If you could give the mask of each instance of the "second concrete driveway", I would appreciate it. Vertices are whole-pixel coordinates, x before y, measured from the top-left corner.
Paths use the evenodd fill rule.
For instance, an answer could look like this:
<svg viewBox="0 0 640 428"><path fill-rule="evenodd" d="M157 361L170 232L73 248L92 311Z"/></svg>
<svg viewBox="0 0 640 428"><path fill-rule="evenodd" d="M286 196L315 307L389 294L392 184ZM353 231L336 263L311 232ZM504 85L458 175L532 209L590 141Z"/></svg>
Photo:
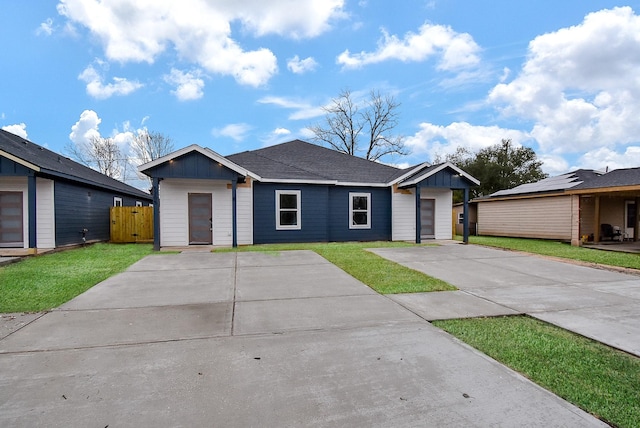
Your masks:
<svg viewBox="0 0 640 428"><path fill-rule="evenodd" d="M371 250L377 254L414 269L449 282L462 290L454 292L428 293L397 295L392 298L428 320L468 317L502 315L525 313L529 315L633 354L640 356L640 276L577 265L521 253L456 243L434 247L419 247Z"/></svg>
<svg viewBox="0 0 640 428"><path fill-rule="evenodd" d="M441 331L396 302L377 294L313 252L154 255L141 260L127 271L100 284L55 311L46 314L0 341L0 426L222 426L226 427L343 426L555 426L572 427L605 426L594 418Z"/></svg>

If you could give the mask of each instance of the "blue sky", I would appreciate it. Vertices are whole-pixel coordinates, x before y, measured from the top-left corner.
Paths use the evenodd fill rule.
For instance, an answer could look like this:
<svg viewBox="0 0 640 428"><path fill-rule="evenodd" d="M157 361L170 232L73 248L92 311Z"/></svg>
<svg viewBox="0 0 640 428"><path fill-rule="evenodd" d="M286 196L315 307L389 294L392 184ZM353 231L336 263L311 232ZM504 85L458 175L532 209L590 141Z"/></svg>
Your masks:
<svg viewBox="0 0 640 428"><path fill-rule="evenodd" d="M429 161L463 146L475 151L509 137L516 144L532 147L544 162L543 169L554 176L577 168L640 167L640 10L621 2L589 0L519 2L498 0L404 0L400 2L333 0L100 0L28 1L0 0L3 25L0 29L4 60L0 63L0 126L63 154L66 146L95 136L114 137L126 154L131 136L143 129L160 132L172 138L176 149L195 143L226 155L295 139L311 140L307 127L322 120L322 108L343 89L350 89L357 98L366 96L371 89L391 94L401 103L398 133L403 135L410 155L382 160L403 166Z"/></svg>

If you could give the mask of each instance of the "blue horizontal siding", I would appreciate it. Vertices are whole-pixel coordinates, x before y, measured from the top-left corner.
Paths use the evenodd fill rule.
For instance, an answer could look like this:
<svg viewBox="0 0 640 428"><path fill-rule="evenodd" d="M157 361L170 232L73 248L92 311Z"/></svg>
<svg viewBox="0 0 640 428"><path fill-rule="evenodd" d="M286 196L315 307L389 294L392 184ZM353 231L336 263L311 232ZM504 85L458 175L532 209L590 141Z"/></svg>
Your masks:
<svg viewBox="0 0 640 428"><path fill-rule="evenodd" d="M322 185L298 185L263 183L255 182L254 187L254 244L275 243L390 240L391 238L391 196L389 188L345 187ZM276 190L299 190L301 194L301 230L276 230ZM349 192L360 192L371 193L371 229L349 229Z"/></svg>
<svg viewBox="0 0 640 428"><path fill-rule="evenodd" d="M391 192L389 188L345 187L336 187L331 189L330 203L331 221L329 222L330 228L330 241L360 241L391 240L391 227L392 223L391 214ZM371 229L350 229L349 196L349 192L364 193L371 193L370 201Z"/></svg>
<svg viewBox="0 0 640 428"><path fill-rule="evenodd" d="M114 196L122 198L123 206L135 206L136 201L143 202L143 205L148 205L149 201L139 199L126 195L84 186L69 182L59 180L54 183L55 211L55 222L56 246L62 246L82 243L82 229L88 229L86 236L87 241L99 240L106 241L110 239L110 209L113 205Z"/></svg>
<svg viewBox="0 0 640 428"><path fill-rule="evenodd" d="M322 186L273 184L256 182L254 186L254 244L271 243L314 242L324 242L328 241L327 227L328 187ZM276 230L276 190L299 190L301 202L301 230Z"/></svg>

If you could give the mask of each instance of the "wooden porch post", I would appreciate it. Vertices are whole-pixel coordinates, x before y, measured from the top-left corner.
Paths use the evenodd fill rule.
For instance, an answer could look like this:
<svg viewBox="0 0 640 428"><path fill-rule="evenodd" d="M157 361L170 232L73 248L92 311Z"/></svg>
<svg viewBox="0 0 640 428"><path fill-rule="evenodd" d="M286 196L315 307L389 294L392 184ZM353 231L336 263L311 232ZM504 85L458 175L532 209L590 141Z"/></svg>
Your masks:
<svg viewBox="0 0 640 428"><path fill-rule="evenodd" d="M235 248L238 246L237 239L237 178L233 178L232 181L232 247Z"/></svg>
<svg viewBox="0 0 640 428"><path fill-rule="evenodd" d="M36 179L35 174L31 173L28 177L28 219L29 241L28 245L30 250L35 252L37 247L37 225L36 218L37 220L36 205Z"/></svg>
<svg viewBox="0 0 640 428"><path fill-rule="evenodd" d="M159 188L159 184L161 179L157 177L153 177L152 181L153 199L153 217L154 221L153 226L154 245L153 247L154 251L160 251L160 207Z"/></svg>
<svg viewBox="0 0 640 428"><path fill-rule="evenodd" d="M594 230L595 228L594 235L594 241L595 243L600 242L600 196L596 195L595 198L595 209Z"/></svg>
<svg viewBox="0 0 640 428"><path fill-rule="evenodd" d="M638 240L639 235L640 217L640 198L636 196L635 201L635 214L636 214L634 222L635 222L634 227L633 240L634 242Z"/></svg>
<svg viewBox="0 0 640 428"><path fill-rule="evenodd" d="M421 243L421 225L420 204L420 186L416 184L416 243L419 244Z"/></svg>
<svg viewBox="0 0 640 428"><path fill-rule="evenodd" d="M463 219L463 243L468 245L469 239L469 189L468 187L464 189Z"/></svg>

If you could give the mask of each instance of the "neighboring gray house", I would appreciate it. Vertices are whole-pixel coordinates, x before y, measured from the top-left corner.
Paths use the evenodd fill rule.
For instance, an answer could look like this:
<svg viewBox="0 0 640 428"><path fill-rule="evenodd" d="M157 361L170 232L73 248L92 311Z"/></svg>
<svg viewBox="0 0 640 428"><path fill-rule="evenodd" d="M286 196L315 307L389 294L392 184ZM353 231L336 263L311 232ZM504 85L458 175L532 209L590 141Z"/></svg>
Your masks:
<svg viewBox="0 0 640 428"><path fill-rule="evenodd" d="M108 240L110 231L109 208L116 205L128 206L149 205L151 201L150 195L13 134L0 129L0 254L33 254L39 250L84 243L83 238L87 241Z"/></svg>
<svg viewBox="0 0 640 428"><path fill-rule="evenodd" d="M452 235L451 219L452 189L463 189L468 198L468 189L479 184L477 180L450 163L435 165L422 164L406 169L401 169L349 155L298 140L224 157L209 149L193 145L141 166L139 170L153 179L155 220L155 248L163 247L206 244L229 246L267 243L394 240L419 242L424 239L450 239Z"/></svg>

